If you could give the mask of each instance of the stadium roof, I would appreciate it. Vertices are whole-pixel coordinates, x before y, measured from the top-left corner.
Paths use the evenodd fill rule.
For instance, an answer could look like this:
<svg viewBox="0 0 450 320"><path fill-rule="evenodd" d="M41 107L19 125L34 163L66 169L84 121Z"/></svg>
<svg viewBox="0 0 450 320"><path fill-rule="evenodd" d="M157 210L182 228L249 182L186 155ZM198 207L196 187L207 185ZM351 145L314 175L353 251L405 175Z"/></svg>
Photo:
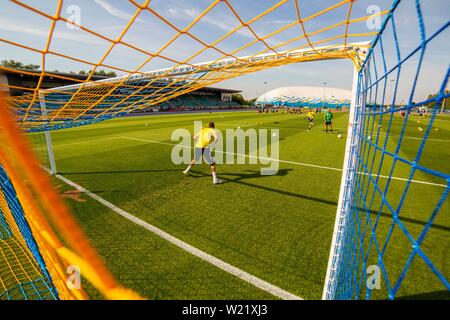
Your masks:
<svg viewBox="0 0 450 320"><path fill-rule="evenodd" d="M51 77L63 79L67 79L75 82L79 79L79 82L83 82L88 78L89 74L80 74L71 72L67 72L51 71L44 72L40 70L32 70L12 68L6 69L0 69L0 73L7 74L5 75L12 76L16 75L19 76L31 76L35 77L40 76L43 72L45 75L45 77ZM112 76L93 75L91 77L93 81L110 78Z"/></svg>
<svg viewBox="0 0 450 320"><path fill-rule="evenodd" d="M65 72L54 71L50 72L46 72L44 76L47 79L58 79L65 82L74 84L79 83L83 83L88 78L89 74L81 74L70 72ZM5 74L10 79L14 77L26 78L27 77L32 77L39 78L43 72L40 70L34 70L18 69L10 68L6 70L0 70L0 74ZM242 90L238 90L216 87L204 87L200 89L209 92L238 93ZM119 77L115 77L100 75L93 75L90 79L94 81L110 79L116 79ZM34 87L30 87L30 85L37 85L30 83L29 86L23 86L21 91L25 91L29 87L34 89ZM46 86L47 89L52 88L54 89L54 87Z"/></svg>

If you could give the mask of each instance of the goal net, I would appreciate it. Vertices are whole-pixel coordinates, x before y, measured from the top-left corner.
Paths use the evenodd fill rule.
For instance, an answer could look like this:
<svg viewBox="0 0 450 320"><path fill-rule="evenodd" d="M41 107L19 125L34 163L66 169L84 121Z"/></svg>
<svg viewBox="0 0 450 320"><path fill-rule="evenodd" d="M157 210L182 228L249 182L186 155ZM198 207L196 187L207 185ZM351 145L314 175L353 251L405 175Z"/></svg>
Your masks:
<svg viewBox="0 0 450 320"><path fill-rule="evenodd" d="M0 97L8 96L0 102L0 239L0 279L0 298L17 299L82 299L87 297L84 290L68 290L66 269L72 265L81 265L86 279L107 298L138 298L136 294L123 289L105 267L70 214L42 167L56 170L49 131L90 124L146 109L195 90L229 79L261 70L295 63L336 59L350 59L356 69L341 191L323 297L327 299L396 298L406 286L408 294L449 291L449 265L437 264L448 252L429 243L448 243L449 222L448 215L449 169L445 160L434 162L439 149L436 124L441 120L438 114L449 94L446 88L449 75L445 43L449 41L448 20L433 17L431 0L386 1L376 11L368 11L371 1L364 0L308 1L295 0L253 1L253 7L246 1L214 0L194 3L195 8L180 8L167 1L120 1L121 8L103 5L92 20L78 20L68 1L36 2L15 0L1 2L9 23L0 32L0 53L6 57L0 64ZM415 20L414 31L399 27L405 16ZM384 20L380 29L367 27L368 21ZM22 58L41 65L26 65L16 62ZM415 205L417 197L425 198L427 205ZM159 36L148 42L149 30ZM426 107L426 114L416 113ZM202 30L216 30L207 34Z"/></svg>
<svg viewBox="0 0 450 320"><path fill-rule="evenodd" d="M0 105L0 222L3 229L0 235L0 251L6 259L0 261L1 282L0 297L14 299L87 298L82 290L68 290L66 268L73 264L83 266L83 275L107 298L137 296L123 291L105 268L68 212L58 192L52 186L42 167L56 170L49 131L90 124L154 106L181 95L224 80L265 69L298 62L331 59L351 59L357 65L361 64L370 39L378 32L365 27L368 17L384 17L388 10L371 13L365 12L366 5L347 0L330 3L317 2L313 7L305 1L255 1L256 6L248 8L248 2L223 1L195 2L190 10L169 3L145 0L138 3L134 1L120 1L120 8L108 7L97 8L94 15L86 14L80 20L81 6L100 5L105 2L79 2L80 6L67 1L38 2L20 1L2 1L2 17L6 21L0 35L0 93L5 95L13 116ZM27 140L17 131L16 124L27 133ZM174 13L182 17L181 23L174 23ZM150 29L156 36L148 41ZM265 26L273 26L270 30L260 31ZM204 29L215 31L205 36ZM13 248L9 246L10 241L19 245ZM107 25L99 25L98 21L106 21Z"/></svg>
<svg viewBox="0 0 450 320"><path fill-rule="evenodd" d="M448 120L439 116L444 101L448 96L449 63L448 57L442 58L440 48L449 36L449 21L435 23L425 1L394 1L393 7L372 46L354 84L354 100L350 117L343 175L332 246L323 297L327 299L393 299L399 296L416 296L425 298L424 291L435 297L450 290L448 264L442 261L448 237L450 176L448 160L436 161L440 148L449 147L438 136L439 124ZM405 16L415 20L414 28L406 30L400 26ZM436 94L425 95L424 87ZM420 112L424 107L428 107L428 113ZM435 247L436 242L445 247ZM438 66L432 64L438 61Z"/></svg>

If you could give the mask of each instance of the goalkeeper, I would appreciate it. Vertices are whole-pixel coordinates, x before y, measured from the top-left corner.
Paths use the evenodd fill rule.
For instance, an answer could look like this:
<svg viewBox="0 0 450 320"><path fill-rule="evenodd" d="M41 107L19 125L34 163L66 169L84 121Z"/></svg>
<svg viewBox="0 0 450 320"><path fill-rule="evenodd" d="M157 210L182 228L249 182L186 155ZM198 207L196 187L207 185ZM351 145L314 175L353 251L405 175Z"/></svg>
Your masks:
<svg viewBox="0 0 450 320"><path fill-rule="evenodd" d="M202 128L198 133L194 135L193 139L195 143L194 152L194 158L191 162L187 169L182 172L187 175L195 164L196 162L200 161L203 155L204 161L210 165L214 185L215 184L219 184L223 182L217 178L216 167L215 161L211 155L211 151L209 147L212 143L217 143L219 138L215 128L214 122L209 122L208 128Z"/></svg>
<svg viewBox="0 0 450 320"><path fill-rule="evenodd" d="M326 129L326 133L328 133L328 130L330 126L331 132L332 133L333 133L333 129L332 124L333 115L330 109L328 109L328 110L324 117Z"/></svg>
<svg viewBox="0 0 450 320"><path fill-rule="evenodd" d="M310 131L313 125L314 121L314 115L315 117L314 111L313 113L311 109L310 109L306 116L306 117L309 122L308 132L309 131Z"/></svg>

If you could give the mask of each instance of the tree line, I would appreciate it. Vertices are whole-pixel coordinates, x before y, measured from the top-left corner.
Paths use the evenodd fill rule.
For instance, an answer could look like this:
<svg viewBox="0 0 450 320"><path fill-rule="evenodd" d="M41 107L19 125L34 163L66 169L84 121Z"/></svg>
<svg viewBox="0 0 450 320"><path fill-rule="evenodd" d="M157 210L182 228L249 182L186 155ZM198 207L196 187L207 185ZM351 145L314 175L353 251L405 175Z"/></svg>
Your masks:
<svg viewBox="0 0 450 320"><path fill-rule="evenodd" d="M29 71L36 71L40 69L40 65L34 64L27 64L11 59L9 60L5 59L1 61L0 65L4 67L16 69L26 70ZM99 70L95 70L94 75L100 76L115 77L118 75L115 72L111 71ZM83 70L77 71L79 72L69 71L68 73L73 74L84 75L88 76L87 75L93 71L91 70L87 71ZM58 70L52 70L48 72L58 73L61 72Z"/></svg>
<svg viewBox="0 0 450 320"><path fill-rule="evenodd" d="M256 98L248 100L247 100L240 94L233 94L232 97L232 101L235 102L240 105L253 105L255 103L256 99Z"/></svg>
<svg viewBox="0 0 450 320"><path fill-rule="evenodd" d="M446 98L440 103L439 108L443 107L442 106L442 102L444 105L444 109L450 109L450 98ZM428 96L428 100L435 98L438 96L438 93L434 94L429 94ZM428 108L432 108L436 106L435 102L431 102L426 105ZM445 95L448 95L450 92L450 90L446 90L445 93Z"/></svg>

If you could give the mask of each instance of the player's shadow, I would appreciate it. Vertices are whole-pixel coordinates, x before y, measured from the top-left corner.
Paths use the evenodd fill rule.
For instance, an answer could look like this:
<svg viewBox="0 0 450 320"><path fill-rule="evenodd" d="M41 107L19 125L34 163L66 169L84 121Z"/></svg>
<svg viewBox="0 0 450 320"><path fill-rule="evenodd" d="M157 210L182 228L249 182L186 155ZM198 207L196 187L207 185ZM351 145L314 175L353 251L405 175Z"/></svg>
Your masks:
<svg viewBox="0 0 450 320"><path fill-rule="evenodd" d="M397 300L450 300L450 291L446 290L442 290L440 291L436 291L425 293L412 295L408 295L394 298Z"/></svg>
<svg viewBox="0 0 450 320"><path fill-rule="evenodd" d="M260 170L245 170L245 173L230 173L222 172L218 173L221 179L227 182L233 182L238 183L243 180L250 179L261 178L275 176L285 176L294 169L279 169L276 175L262 175ZM191 177L196 178L202 178L206 176L210 176L210 173L201 172L196 170L191 170Z"/></svg>
<svg viewBox="0 0 450 320"><path fill-rule="evenodd" d="M237 177L233 179L226 179L233 182L237 182L248 179L262 178L266 177L277 176L286 176L291 171L293 171L293 169L279 169L275 175L262 175L260 170L245 170L246 173L220 173L221 177L225 176L226 177Z"/></svg>
<svg viewBox="0 0 450 320"><path fill-rule="evenodd" d="M249 173L219 173L220 179L227 183L235 183L254 188L271 192L303 199L305 200L312 201L334 206L338 204L334 201L330 201L325 199L314 197L273 188L252 183L245 181L249 179L264 178L268 178L273 176L267 175L261 175L261 172L258 170L246 170L251 172ZM277 176L285 176L294 169L280 169L276 175ZM191 177L199 178L211 175L203 172L194 171L197 175Z"/></svg>
<svg viewBox="0 0 450 320"><path fill-rule="evenodd" d="M335 201L328 200L311 196L295 193L279 189L276 189L251 183L244 180L257 178L270 177L270 176L262 176L259 170L246 170L251 172L249 173L218 173L219 177L227 183L235 183L263 190L307 200L337 207L338 203ZM428 222L403 216L398 217L403 222L408 222L413 224L425 226ZM392 218L392 214L385 212L380 213L376 210L367 210L371 215L375 216L379 214L382 217L387 219ZM431 228L450 232L450 227L438 224L432 224ZM191 171L196 173L190 177L198 178L202 178L206 176L210 176L210 173L195 171ZM294 169L280 169L277 175L285 176ZM358 210L364 213L366 210L362 208L358 208Z"/></svg>
<svg viewBox="0 0 450 320"><path fill-rule="evenodd" d="M337 135L335 134L346 134L347 132L347 130L341 129L343 130L339 129L333 129L333 130L332 134L329 130L328 133L328 134L332 135L331 134ZM321 129L320 131L324 133L327 133L326 129Z"/></svg>
<svg viewBox="0 0 450 320"><path fill-rule="evenodd" d="M219 177L227 183L235 183L263 190L307 200L325 204L337 207L337 202L324 199L272 188L255 184L245 181L249 179L265 178L272 177L270 176L261 175L260 170L245 170L245 173L219 173ZM154 169L152 170L128 170L106 171L76 172L60 172L61 175L67 175L111 174L134 173L146 173L169 172L180 172L180 169ZM428 222L403 216L399 216L401 221L415 224L425 226ZM210 173L203 172L193 169L191 171L190 178L198 178L211 177ZM379 215L385 218L392 218L392 214L385 212L380 213L376 210L369 210L370 215ZM444 225L432 224L431 228L450 232L450 227ZM279 169L276 176L287 176L292 169ZM112 192L99 190L94 193ZM364 213L364 208L357 208ZM123 191L116 190L118 193Z"/></svg>

